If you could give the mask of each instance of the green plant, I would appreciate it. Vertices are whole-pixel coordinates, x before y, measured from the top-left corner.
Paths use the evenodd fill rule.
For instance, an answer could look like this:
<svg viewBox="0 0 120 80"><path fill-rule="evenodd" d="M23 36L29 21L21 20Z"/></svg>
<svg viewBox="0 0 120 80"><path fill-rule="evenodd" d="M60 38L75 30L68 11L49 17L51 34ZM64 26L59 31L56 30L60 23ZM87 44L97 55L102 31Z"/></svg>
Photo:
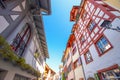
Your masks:
<svg viewBox="0 0 120 80"><path fill-rule="evenodd" d="M66 80L65 75L66 74L62 73L62 80Z"/></svg>
<svg viewBox="0 0 120 80"><path fill-rule="evenodd" d="M17 65L21 65L25 63L25 59L21 57L19 57L16 62L19 64Z"/></svg>
<svg viewBox="0 0 120 80"><path fill-rule="evenodd" d="M34 57L37 58L41 55L40 54L36 52L35 54L34 52Z"/></svg>
<svg viewBox="0 0 120 80"><path fill-rule="evenodd" d="M8 61L9 59L9 54L6 53L2 54L2 56L3 60Z"/></svg>
<svg viewBox="0 0 120 80"><path fill-rule="evenodd" d="M14 52L13 51L10 46L2 36L0 36L0 55L1 55L3 59L11 60L15 58Z"/></svg>
<svg viewBox="0 0 120 80"><path fill-rule="evenodd" d="M2 56L2 58L10 61L14 64L15 64L19 65L22 69L26 70L32 74L36 74L34 75L38 77L40 76L40 72L31 67L30 65L25 63L25 59L17 56L18 55L15 55L12 49L11 48L11 47L1 35L0 38L0 56ZM37 58L39 57L39 53L35 53L34 57Z"/></svg>

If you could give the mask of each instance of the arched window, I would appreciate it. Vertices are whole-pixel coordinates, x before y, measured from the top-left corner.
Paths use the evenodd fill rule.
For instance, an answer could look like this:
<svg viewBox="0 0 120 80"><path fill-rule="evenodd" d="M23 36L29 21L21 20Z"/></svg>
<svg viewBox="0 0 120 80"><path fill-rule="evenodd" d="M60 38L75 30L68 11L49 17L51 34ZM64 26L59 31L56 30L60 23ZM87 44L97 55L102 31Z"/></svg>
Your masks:
<svg viewBox="0 0 120 80"><path fill-rule="evenodd" d="M13 41L11 45L12 48L18 56L22 56L25 49L29 41L31 34L31 30L29 25L27 23L22 29L16 36Z"/></svg>

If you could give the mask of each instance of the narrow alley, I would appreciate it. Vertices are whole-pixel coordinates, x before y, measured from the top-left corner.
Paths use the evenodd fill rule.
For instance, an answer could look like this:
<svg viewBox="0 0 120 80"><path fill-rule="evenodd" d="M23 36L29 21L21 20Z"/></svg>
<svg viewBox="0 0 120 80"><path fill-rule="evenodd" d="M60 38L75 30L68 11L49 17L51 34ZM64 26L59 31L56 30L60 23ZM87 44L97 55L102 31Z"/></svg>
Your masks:
<svg viewBox="0 0 120 80"><path fill-rule="evenodd" d="M120 22L120 0L0 0L0 80L120 80Z"/></svg>

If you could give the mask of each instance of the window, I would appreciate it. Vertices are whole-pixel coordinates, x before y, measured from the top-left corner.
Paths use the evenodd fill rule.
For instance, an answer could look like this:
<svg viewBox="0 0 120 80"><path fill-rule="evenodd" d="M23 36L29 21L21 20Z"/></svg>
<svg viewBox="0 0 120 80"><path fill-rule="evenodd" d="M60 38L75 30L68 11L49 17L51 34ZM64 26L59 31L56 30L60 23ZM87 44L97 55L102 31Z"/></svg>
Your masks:
<svg viewBox="0 0 120 80"><path fill-rule="evenodd" d="M100 26L105 28L109 28L113 25L111 25L111 21L105 20L104 21Z"/></svg>
<svg viewBox="0 0 120 80"><path fill-rule="evenodd" d="M87 17L87 12L85 10L83 11L82 20L85 20L86 15Z"/></svg>
<svg viewBox="0 0 120 80"><path fill-rule="evenodd" d="M24 28L23 26L23 28L16 36L13 40L11 46L12 48L18 56L22 56L26 46L29 40L31 35L31 31L29 26L27 23Z"/></svg>
<svg viewBox="0 0 120 80"><path fill-rule="evenodd" d="M72 48L74 48L75 44L75 42L72 43Z"/></svg>
<svg viewBox="0 0 120 80"><path fill-rule="evenodd" d="M76 18L77 22L79 20L80 14L81 13L77 13Z"/></svg>
<svg viewBox="0 0 120 80"><path fill-rule="evenodd" d="M74 56L74 54L75 54L77 50L75 46L72 52Z"/></svg>
<svg viewBox="0 0 120 80"><path fill-rule="evenodd" d="M83 44L85 41L85 39L83 35L82 36L80 39L80 43Z"/></svg>
<svg viewBox="0 0 120 80"><path fill-rule="evenodd" d="M78 67L80 65L79 60L76 60L74 63L74 69Z"/></svg>
<svg viewBox="0 0 120 80"><path fill-rule="evenodd" d="M117 67L117 69L115 69L107 71L101 73L102 80L120 80L120 71Z"/></svg>
<svg viewBox="0 0 120 80"><path fill-rule="evenodd" d="M103 36L97 41L96 45L98 50L101 56L102 53L103 54L112 47L107 39Z"/></svg>
<svg viewBox="0 0 120 80"><path fill-rule="evenodd" d="M94 23L96 22L91 21L88 28L90 32L91 31L94 29L94 28L96 24Z"/></svg>
<svg viewBox="0 0 120 80"><path fill-rule="evenodd" d="M89 51L84 55L85 59L85 60L87 64L93 61L92 57Z"/></svg>
<svg viewBox="0 0 120 80"><path fill-rule="evenodd" d="M70 63L68 67L68 74L72 69L72 63Z"/></svg>
<svg viewBox="0 0 120 80"><path fill-rule="evenodd" d="M75 61L74 64L74 70L78 65L78 61Z"/></svg>
<svg viewBox="0 0 120 80"><path fill-rule="evenodd" d="M0 80L4 80L4 79L6 76L8 72L9 71L4 70L0 68Z"/></svg>

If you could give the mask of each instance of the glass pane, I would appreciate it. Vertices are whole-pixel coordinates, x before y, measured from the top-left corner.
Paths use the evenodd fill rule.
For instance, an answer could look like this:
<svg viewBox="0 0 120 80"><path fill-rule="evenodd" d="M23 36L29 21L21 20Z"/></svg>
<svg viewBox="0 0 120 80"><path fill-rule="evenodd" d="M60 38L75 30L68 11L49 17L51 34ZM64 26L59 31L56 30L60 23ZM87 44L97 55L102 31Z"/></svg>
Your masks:
<svg viewBox="0 0 120 80"><path fill-rule="evenodd" d="M90 53L91 52L87 52L85 56L86 56L86 59L87 63L92 61L92 57Z"/></svg>
<svg viewBox="0 0 120 80"><path fill-rule="evenodd" d="M106 38L104 37L103 37L97 42L97 46L101 54L102 53L103 53L111 47Z"/></svg>
<svg viewBox="0 0 120 80"><path fill-rule="evenodd" d="M89 30L92 31L95 26L95 23L93 22L91 22L89 26Z"/></svg>
<svg viewBox="0 0 120 80"><path fill-rule="evenodd" d="M120 77L120 70L118 69L114 69L113 71L116 76L116 77Z"/></svg>
<svg viewBox="0 0 120 80"><path fill-rule="evenodd" d="M97 46L101 54L102 53L104 52L104 49L101 43L99 42L101 41L97 42Z"/></svg>

